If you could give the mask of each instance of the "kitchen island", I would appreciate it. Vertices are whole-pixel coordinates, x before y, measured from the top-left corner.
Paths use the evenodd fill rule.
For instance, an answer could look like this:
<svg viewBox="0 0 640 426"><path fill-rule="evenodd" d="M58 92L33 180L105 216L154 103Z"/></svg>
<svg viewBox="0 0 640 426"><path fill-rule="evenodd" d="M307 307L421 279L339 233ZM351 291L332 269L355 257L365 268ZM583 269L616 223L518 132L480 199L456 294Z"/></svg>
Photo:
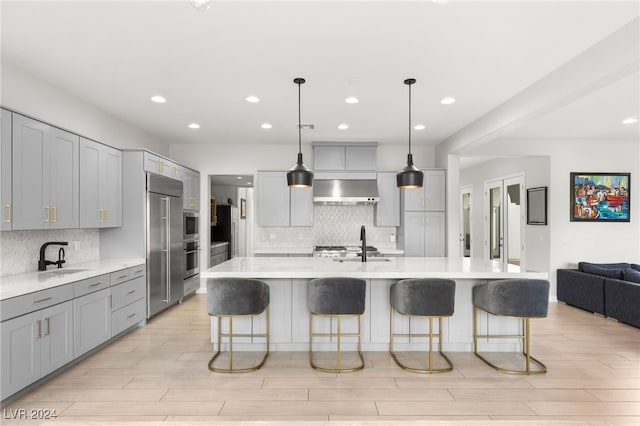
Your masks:
<svg viewBox="0 0 640 426"><path fill-rule="evenodd" d="M472 288L489 280L514 278L547 279L549 274L541 272L509 272L494 264L477 259L407 257L403 258L370 258L366 263L346 259L342 261L329 258L237 257L200 273L202 279L228 277L239 277L261 279L270 286L271 325L271 350L308 351L309 315L307 305L308 283L312 278L333 277L338 276L360 278L367 281L366 309L363 318L363 350L368 351L387 351L389 342L389 290L391 285L401 279L410 278L448 278L456 281L455 314L443 322L443 350L448 351L471 351L473 339L472 326ZM511 334L520 332L520 322L510 318L496 317L481 313L479 324L482 333L490 329L492 333ZM480 350L491 351L512 351L520 349L520 342L511 339L503 340L480 341ZM418 332L426 332L426 320L404 317L396 313L394 320L399 330ZM263 316L252 319L234 319L234 331L241 333L253 329L257 333L264 332L264 320ZM262 344L242 344L238 338L237 350L262 350ZM412 339L413 344L397 344L399 350L415 348L420 339ZM328 320L323 324L318 323L319 332L323 326L327 332L334 326ZM319 350L332 350L330 343L313 347ZM212 338L215 333L216 322L212 321Z"/></svg>

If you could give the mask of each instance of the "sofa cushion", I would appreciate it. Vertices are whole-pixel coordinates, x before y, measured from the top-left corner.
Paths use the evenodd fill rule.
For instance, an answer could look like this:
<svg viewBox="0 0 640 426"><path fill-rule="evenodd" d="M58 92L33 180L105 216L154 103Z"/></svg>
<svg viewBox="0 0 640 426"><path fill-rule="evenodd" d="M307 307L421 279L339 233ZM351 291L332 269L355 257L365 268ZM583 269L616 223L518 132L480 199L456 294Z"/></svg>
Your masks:
<svg viewBox="0 0 640 426"><path fill-rule="evenodd" d="M630 268L635 270L637 271L640 271L640 264L632 264L631 263Z"/></svg>
<svg viewBox="0 0 640 426"><path fill-rule="evenodd" d="M584 262L581 266L583 272L608 278L622 279L624 270L628 269L628 265L618 264L622 266L615 268L613 266L615 264L604 264L607 266L602 266L602 264L593 264Z"/></svg>
<svg viewBox="0 0 640 426"><path fill-rule="evenodd" d="M633 269L630 268L625 270L624 269L623 278L626 281L632 281L630 282L640 283L640 271Z"/></svg>
<svg viewBox="0 0 640 426"><path fill-rule="evenodd" d="M583 268L587 267L594 266L601 268L612 269L617 269L622 270L632 267L629 263L624 262L616 263L600 263L582 262L578 262L578 270L582 272L588 272Z"/></svg>

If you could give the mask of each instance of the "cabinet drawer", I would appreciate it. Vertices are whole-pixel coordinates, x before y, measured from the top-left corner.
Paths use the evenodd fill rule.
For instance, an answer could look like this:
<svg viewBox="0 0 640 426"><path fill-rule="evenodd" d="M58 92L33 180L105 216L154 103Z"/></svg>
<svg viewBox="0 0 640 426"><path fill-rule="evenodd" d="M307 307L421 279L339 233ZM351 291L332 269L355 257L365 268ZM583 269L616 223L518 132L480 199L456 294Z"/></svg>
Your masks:
<svg viewBox="0 0 640 426"><path fill-rule="evenodd" d="M119 284L130 280L130 269L125 269L123 270L117 271L110 274L111 278L111 285L114 286Z"/></svg>
<svg viewBox="0 0 640 426"><path fill-rule="evenodd" d="M110 287L111 281L110 274L105 274L99 276L80 281L73 283L73 293L76 298L102 289Z"/></svg>
<svg viewBox="0 0 640 426"><path fill-rule="evenodd" d="M4 300L0 302L0 319L2 321L22 315L73 299L74 295L74 284L68 284L36 292Z"/></svg>
<svg viewBox="0 0 640 426"><path fill-rule="evenodd" d="M146 309L146 304L144 299L141 299L124 307L112 313L112 336L115 336L128 328L145 319Z"/></svg>
<svg viewBox="0 0 640 426"><path fill-rule="evenodd" d="M129 275L130 279L132 279L140 277L144 277L146 274L146 264L143 264L129 268Z"/></svg>
<svg viewBox="0 0 640 426"><path fill-rule="evenodd" d="M146 282L143 276L118 285L112 288L112 312L117 310L131 303L144 297L145 296Z"/></svg>
<svg viewBox="0 0 640 426"><path fill-rule="evenodd" d="M196 276L189 278L184 281L184 294L185 296L196 291L200 288L200 279L199 275L196 275Z"/></svg>

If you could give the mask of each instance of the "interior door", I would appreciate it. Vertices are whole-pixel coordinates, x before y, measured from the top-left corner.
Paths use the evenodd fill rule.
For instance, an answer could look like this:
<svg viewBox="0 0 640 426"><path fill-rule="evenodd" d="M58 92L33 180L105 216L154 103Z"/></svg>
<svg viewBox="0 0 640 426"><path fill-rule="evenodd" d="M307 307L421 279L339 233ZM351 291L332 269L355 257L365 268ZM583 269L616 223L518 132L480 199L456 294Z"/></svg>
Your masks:
<svg viewBox="0 0 640 426"><path fill-rule="evenodd" d="M496 265L510 271L519 271L523 268L524 260L524 226L525 222L523 219L524 209L522 204L524 199L524 174L511 177L485 182L485 244L486 258Z"/></svg>
<svg viewBox="0 0 640 426"><path fill-rule="evenodd" d="M461 187L460 194L460 256L468 258L472 257L472 247L471 243L472 229L472 197L473 187L471 186Z"/></svg>

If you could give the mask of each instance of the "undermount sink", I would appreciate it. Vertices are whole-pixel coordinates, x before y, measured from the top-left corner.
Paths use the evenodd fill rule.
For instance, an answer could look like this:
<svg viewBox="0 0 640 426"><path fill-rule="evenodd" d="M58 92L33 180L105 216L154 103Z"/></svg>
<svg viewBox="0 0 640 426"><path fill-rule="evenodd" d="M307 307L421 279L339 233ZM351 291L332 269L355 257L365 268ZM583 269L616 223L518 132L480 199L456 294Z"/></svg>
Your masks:
<svg viewBox="0 0 640 426"><path fill-rule="evenodd" d="M354 257L340 258L336 257L331 259L334 261L339 262L362 262L361 258L359 257ZM368 257L366 262L388 262L392 260L391 258L381 257Z"/></svg>
<svg viewBox="0 0 640 426"><path fill-rule="evenodd" d="M39 275L42 277L47 277L45 278L54 277L58 277L62 276L76 273L88 270L86 269L66 268L63 268L59 269L54 269L46 271L41 272Z"/></svg>

